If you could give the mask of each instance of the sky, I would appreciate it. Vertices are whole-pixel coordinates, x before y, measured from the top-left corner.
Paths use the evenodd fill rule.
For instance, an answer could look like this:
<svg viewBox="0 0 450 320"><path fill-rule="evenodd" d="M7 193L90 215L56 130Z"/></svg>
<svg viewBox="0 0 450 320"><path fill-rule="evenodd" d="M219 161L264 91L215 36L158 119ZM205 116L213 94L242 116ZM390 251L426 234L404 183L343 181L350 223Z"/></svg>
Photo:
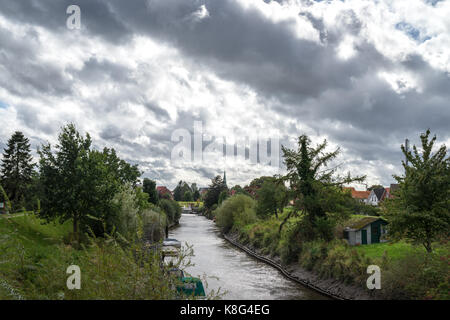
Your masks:
<svg viewBox="0 0 450 320"><path fill-rule="evenodd" d="M72 121L81 133L90 133L95 148L114 147L122 158L139 166L144 175L172 189L180 179L206 187L214 175L226 173L228 185L247 184L255 177L284 173L282 158L276 166L277 144L295 149L298 136L306 133L314 144L327 139L330 151L340 146L341 154L331 165L343 174L367 175L367 185L395 183L392 174L402 174L400 145L408 138L412 144L419 144L419 134L429 129L437 135L438 145L450 143L450 1L400 0L297 1L243 0L69 0L1 0L0 12L0 150L15 130L22 131L30 140L34 154L40 145L47 142L55 144L61 127ZM81 11L79 29L67 28L68 6L77 4ZM182 162L175 161L179 145L190 140L191 145ZM194 146L195 124L202 126L203 141L199 149ZM252 162L250 142L260 138L260 155ZM263 161L261 147L269 140L271 162ZM227 151L224 158L220 139L225 139ZM180 132L191 134L180 141ZM354 185L362 191L366 185Z"/></svg>

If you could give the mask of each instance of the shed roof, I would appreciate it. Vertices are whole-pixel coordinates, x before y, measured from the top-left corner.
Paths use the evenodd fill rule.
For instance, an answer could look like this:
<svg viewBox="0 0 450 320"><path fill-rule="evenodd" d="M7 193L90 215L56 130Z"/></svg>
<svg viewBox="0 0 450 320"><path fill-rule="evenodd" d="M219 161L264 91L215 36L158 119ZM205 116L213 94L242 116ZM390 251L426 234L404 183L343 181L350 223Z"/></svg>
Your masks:
<svg viewBox="0 0 450 320"><path fill-rule="evenodd" d="M386 222L385 220L379 217L366 217L354 222L346 228L357 230L361 229L370 224L378 220L382 220Z"/></svg>

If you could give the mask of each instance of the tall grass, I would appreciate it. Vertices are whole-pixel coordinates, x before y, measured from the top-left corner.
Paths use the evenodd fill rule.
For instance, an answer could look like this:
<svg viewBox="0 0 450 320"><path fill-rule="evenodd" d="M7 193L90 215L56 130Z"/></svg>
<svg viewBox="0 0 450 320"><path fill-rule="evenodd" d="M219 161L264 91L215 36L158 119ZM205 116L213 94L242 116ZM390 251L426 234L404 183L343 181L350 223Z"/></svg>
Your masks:
<svg viewBox="0 0 450 320"><path fill-rule="evenodd" d="M108 237L99 239L91 238L89 242L80 249L74 249L71 245L65 244L61 241L70 231L70 223L61 225L57 224L42 224L41 220L33 216L25 216L8 219L0 219L0 299L173 299L178 297L175 287L177 280L168 274L162 265L158 252L154 250L137 243L126 246L120 245L115 239ZM81 290L69 290L66 285L67 277L66 270L69 265L78 265L81 270Z"/></svg>

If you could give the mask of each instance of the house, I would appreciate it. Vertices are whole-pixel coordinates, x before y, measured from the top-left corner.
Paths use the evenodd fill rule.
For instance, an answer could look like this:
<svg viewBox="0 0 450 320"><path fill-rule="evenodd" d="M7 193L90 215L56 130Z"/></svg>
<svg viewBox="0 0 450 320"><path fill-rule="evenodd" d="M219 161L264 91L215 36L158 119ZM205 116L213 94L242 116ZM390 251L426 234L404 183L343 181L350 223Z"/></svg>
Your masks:
<svg viewBox="0 0 450 320"><path fill-rule="evenodd" d="M389 192L383 187L381 188L376 188L372 189L367 199L367 204L372 204L370 205L378 206L378 204L386 198L389 198L390 196Z"/></svg>
<svg viewBox="0 0 450 320"><path fill-rule="evenodd" d="M201 188L199 188L199 192L201 196L205 195L207 193L208 189L209 188L203 187Z"/></svg>
<svg viewBox="0 0 450 320"><path fill-rule="evenodd" d="M344 228L344 239L346 239L350 245L369 244L384 242L383 236L387 233L385 226L387 225L387 221L379 217L365 217Z"/></svg>
<svg viewBox="0 0 450 320"><path fill-rule="evenodd" d="M367 199L366 203L369 204L376 206L385 199L394 198L393 194L399 189L399 184L390 184L390 187L384 187L372 189Z"/></svg>
<svg viewBox="0 0 450 320"><path fill-rule="evenodd" d="M370 193L370 191L359 191L354 189L356 188L352 187L344 187L343 190L349 192L351 192L350 193L352 197L353 198L360 201L361 202L366 203Z"/></svg>
<svg viewBox="0 0 450 320"><path fill-rule="evenodd" d="M399 189L399 184L390 184L390 187L385 188L388 193L388 198L393 198L393 194Z"/></svg>
<svg viewBox="0 0 450 320"><path fill-rule="evenodd" d="M159 198L173 199L173 195L172 193L167 187L163 186L157 186L157 190Z"/></svg>

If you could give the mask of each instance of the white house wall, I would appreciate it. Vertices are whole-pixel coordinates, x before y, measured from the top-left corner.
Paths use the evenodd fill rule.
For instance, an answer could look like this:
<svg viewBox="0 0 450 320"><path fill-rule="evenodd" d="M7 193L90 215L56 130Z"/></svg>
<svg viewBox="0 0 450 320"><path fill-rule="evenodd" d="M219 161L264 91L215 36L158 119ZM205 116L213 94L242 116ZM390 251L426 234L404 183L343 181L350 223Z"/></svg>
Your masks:
<svg viewBox="0 0 450 320"><path fill-rule="evenodd" d="M356 244L362 244L362 234L361 230L366 230L367 234L367 244L371 244L371 230L370 223L369 225L355 232L350 232L349 235L349 243L353 245ZM354 235L354 237L352 240L352 236Z"/></svg>
<svg viewBox="0 0 450 320"><path fill-rule="evenodd" d="M361 231L359 230L355 232L355 244L361 244Z"/></svg>
<svg viewBox="0 0 450 320"><path fill-rule="evenodd" d="M350 245L355 245L356 243L356 232L354 231L349 231L348 234L348 241Z"/></svg>
<svg viewBox="0 0 450 320"><path fill-rule="evenodd" d="M378 204L378 199L376 195L373 190L372 190L367 200L367 203L373 205L377 206Z"/></svg>

